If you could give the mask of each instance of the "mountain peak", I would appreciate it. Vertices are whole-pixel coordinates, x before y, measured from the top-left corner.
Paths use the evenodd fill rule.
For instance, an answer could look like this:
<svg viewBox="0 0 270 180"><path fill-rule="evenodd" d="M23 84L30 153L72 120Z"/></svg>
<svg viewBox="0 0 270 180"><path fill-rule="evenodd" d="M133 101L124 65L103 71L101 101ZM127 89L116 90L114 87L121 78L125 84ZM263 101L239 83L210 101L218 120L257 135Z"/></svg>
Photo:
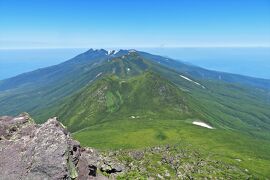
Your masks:
<svg viewBox="0 0 270 180"><path fill-rule="evenodd" d="M129 53L133 53L138 52L134 49L130 49L129 52Z"/></svg>
<svg viewBox="0 0 270 180"><path fill-rule="evenodd" d="M137 51L135 50L130 50L118 49L120 50L112 49L107 50L105 49L96 49L90 48L89 50L81 54L83 56L101 56L99 55L106 57L106 56L111 57L120 57L126 55L130 54L128 53L133 53Z"/></svg>
<svg viewBox="0 0 270 180"><path fill-rule="evenodd" d="M90 48L89 50L81 54L107 54L107 51L104 49L96 49Z"/></svg>

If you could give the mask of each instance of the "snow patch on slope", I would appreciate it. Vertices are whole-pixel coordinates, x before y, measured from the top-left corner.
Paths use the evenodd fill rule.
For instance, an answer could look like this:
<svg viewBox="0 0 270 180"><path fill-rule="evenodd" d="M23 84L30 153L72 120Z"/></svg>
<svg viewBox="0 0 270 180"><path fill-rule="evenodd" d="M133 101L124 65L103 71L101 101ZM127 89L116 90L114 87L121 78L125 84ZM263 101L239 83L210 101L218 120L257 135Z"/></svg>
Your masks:
<svg viewBox="0 0 270 180"><path fill-rule="evenodd" d="M114 55L118 53L120 50L114 50L114 54L113 52Z"/></svg>
<svg viewBox="0 0 270 180"><path fill-rule="evenodd" d="M120 51L118 50L108 50L107 53L107 55L114 55L118 53Z"/></svg>
<svg viewBox="0 0 270 180"><path fill-rule="evenodd" d="M191 82L197 85L203 87L201 88L205 89L205 87L199 83L188 78L188 77L182 75L178 75L181 77L186 80Z"/></svg>
<svg viewBox="0 0 270 180"><path fill-rule="evenodd" d="M107 53L107 55L111 55L112 54L114 50L108 50Z"/></svg>
<svg viewBox="0 0 270 180"><path fill-rule="evenodd" d="M102 75L102 72L101 72L97 74L96 77L96 78Z"/></svg>
<svg viewBox="0 0 270 180"><path fill-rule="evenodd" d="M213 127L203 122L198 121L194 121L193 123L192 121L192 124L203 127L210 129L215 129Z"/></svg>

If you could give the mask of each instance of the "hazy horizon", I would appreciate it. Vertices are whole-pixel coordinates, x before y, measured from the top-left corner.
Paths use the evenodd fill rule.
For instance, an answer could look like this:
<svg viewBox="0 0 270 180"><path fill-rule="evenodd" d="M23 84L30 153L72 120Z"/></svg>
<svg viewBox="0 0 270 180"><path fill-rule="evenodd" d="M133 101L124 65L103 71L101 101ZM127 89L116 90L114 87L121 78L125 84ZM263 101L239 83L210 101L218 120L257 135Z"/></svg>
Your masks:
<svg viewBox="0 0 270 180"><path fill-rule="evenodd" d="M174 59L205 68L213 70L226 72L261 78L270 79L270 72L267 70L270 69L270 48L224 48L218 47L220 48L135 48L138 50L169 57ZM0 50L0 80L15 76L19 74L61 63L89 49L90 48L59 48L57 49L10 49ZM113 49L121 49L119 48L103 48L108 50ZM128 49L127 47L122 49Z"/></svg>

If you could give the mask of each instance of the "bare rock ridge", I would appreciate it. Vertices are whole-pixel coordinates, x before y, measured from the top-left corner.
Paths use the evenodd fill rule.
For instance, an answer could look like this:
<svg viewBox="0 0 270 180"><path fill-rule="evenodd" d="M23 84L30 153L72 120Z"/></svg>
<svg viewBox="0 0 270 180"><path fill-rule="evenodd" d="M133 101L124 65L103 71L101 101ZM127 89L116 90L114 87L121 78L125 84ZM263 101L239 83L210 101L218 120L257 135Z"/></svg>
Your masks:
<svg viewBox="0 0 270 180"><path fill-rule="evenodd" d="M79 143L71 138L69 133L61 123L56 118L52 118L43 124L39 125L36 124L26 112L16 117L4 116L0 117L0 176L2 180L27 179L33 179L37 180L50 179L107 179L107 177L98 172L106 172L108 176L113 178L124 169L122 165L114 160L100 155L96 150L88 148L82 148Z"/></svg>

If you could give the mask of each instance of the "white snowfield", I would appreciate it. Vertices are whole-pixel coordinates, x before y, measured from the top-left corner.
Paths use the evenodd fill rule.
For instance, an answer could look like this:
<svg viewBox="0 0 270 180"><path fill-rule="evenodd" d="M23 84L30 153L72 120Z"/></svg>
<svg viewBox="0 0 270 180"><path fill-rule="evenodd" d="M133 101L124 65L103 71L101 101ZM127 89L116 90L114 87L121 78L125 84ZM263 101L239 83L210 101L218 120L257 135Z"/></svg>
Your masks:
<svg viewBox="0 0 270 180"><path fill-rule="evenodd" d="M102 75L102 72L101 72L97 74L96 77L96 78Z"/></svg>
<svg viewBox="0 0 270 180"><path fill-rule="evenodd" d="M118 50L114 50L113 54L115 55L116 54L120 51Z"/></svg>
<svg viewBox="0 0 270 180"><path fill-rule="evenodd" d="M198 121L194 121L194 122L191 123L195 125L196 125L210 129L215 129L213 127L203 122Z"/></svg>
<svg viewBox="0 0 270 180"><path fill-rule="evenodd" d="M108 53L106 54L110 55L115 51L113 50L109 50L107 51Z"/></svg>
<svg viewBox="0 0 270 180"><path fill-rule="evenodd" d="M205 87L199 83L188 78L188 77L182 75L178 75L181 77L186 80L191 82L197 85L203 87L201 88L205 89Z"/></svg>
<svg viewBox="0 0 270 180"><path fill-rule="evenodd" d="M107 55L114 55L118 53L120 51L118 50L108 50L107 53Z"/></svg>

